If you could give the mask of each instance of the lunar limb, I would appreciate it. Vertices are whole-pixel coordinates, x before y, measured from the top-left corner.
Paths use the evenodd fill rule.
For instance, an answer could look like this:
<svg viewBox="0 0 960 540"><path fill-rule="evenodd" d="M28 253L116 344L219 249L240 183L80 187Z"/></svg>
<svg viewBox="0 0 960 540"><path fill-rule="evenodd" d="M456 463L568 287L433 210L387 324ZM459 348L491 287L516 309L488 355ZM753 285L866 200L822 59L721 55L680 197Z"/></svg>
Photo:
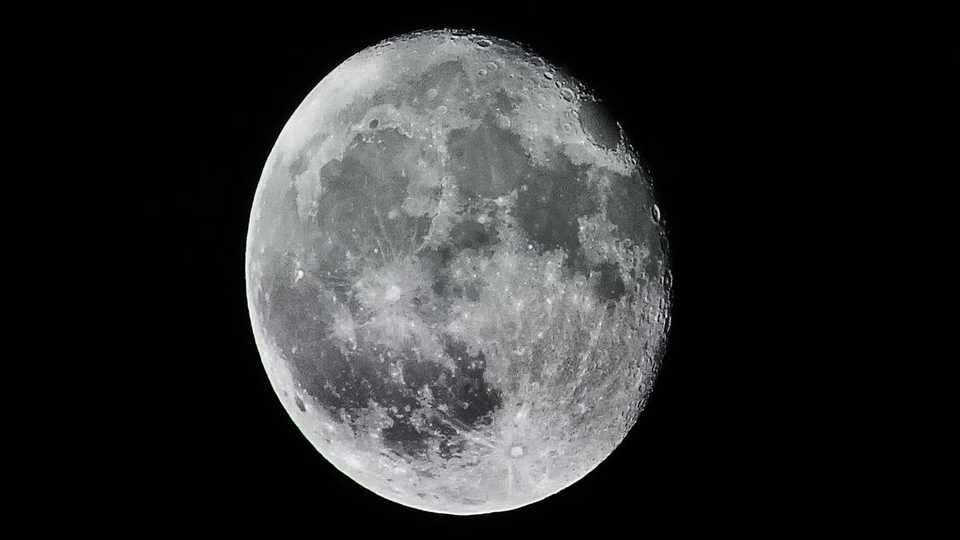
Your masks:
<svg viewBox="0 0 960 540"><path fill-rule="evenodd" d="M343 62L313 89L285 125L264 167L251 211L246 252L246 294L256 342L271 384L296 425L327 460L362 486L392 501L434 513L471 514L508 510L536 502L576 482L607 457L632 428L652 389L669 326L671 282L666 238L650 181L619 125L609 118L587 88L531 51L505 40L450 30L408 34L366 49Z"/></svg>

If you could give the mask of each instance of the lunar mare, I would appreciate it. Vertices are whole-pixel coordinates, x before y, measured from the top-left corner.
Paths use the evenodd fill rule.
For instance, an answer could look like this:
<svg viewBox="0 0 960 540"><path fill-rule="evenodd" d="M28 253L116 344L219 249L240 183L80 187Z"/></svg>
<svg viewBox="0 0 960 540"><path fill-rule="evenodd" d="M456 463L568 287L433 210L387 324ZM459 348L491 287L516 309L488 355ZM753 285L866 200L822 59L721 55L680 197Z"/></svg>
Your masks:
<svg viewBox="0 0 960 540"><path fill-rule="evenodd" d="M508 510L540 500L576 482L608 456L632 428L653 387L670 320L670 276L666 240L652 186L624 134L583 85L525 48L501 39L449 31L409 34L364 50L339 65L312 90L286 124L268 158L254 198L247 239L246 276L248 304L256 342L270 382L295 424L331 464L374 493L407 506L435 512L469 514Z"/></svg>

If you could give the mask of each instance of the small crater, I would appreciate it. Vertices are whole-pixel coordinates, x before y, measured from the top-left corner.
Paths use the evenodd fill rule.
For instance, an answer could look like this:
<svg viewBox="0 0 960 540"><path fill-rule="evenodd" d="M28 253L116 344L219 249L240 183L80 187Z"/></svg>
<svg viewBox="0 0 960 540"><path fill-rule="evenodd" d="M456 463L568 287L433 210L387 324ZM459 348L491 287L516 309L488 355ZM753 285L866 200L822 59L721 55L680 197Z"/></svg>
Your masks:
<svg viewBox="0 0 960 540"><path fill-rule="evenodd" d="M377 119L372 119L369 124L369 128L374 129L379 125L379 120Z"/></svg>
<svg viewBox="0 0 960 540"><path fill-rule="evenodd" d="M490 40L486 39L481 39L476 42L476 43L478 47L485 48L489 47L492 43Z"/></svg>
<svg viewBox="0 0 960 540"><path fill-rule="evenodd" d="M510 448L510 455L514 458L518 458L523 456L525 452L523 445L515 445Z"/></svg>
<svg viewBox="0 0 960 540"><path fill-rule="evenodd" d="M297 407L301 412L305 412L305 406L302 400L299 396L295 396L295 404Z"/></svg>

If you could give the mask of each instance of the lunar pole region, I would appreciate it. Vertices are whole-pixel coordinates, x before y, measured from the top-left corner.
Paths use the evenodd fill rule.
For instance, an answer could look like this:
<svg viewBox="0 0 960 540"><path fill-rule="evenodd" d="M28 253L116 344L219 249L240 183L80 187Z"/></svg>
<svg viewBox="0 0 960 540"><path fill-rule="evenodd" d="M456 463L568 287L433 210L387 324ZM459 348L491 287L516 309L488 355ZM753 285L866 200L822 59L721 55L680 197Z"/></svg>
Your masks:
<svg viewBox="0 0 960 540"><path fill-rule="evenodd" d="M669 326L671 288L667 242L650 180L621 129L588 88L528 49L503 39L453 31L429 31L400 36L359 52L335 68L307 96L283 128L264 166L250 216L245 263L248 306L256 342L269 380L290 417L319 452L339 470L374 493L409 507L448 514L475 514L515 509L554 494L585 476L615 449L637 420L653 387Z"/></svg>

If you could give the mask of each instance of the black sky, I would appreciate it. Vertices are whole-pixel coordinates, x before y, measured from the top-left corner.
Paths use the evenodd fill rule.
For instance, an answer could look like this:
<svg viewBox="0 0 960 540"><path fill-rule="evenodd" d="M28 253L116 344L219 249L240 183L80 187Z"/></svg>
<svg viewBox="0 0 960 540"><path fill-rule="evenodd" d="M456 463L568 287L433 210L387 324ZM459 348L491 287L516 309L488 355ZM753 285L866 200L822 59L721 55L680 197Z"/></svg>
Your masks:
<svg viewBox="0 0 960 540"><path fill-rule="evenodd" d="M140 305L134 377L150 399L136 411L117 411L108 419L122 439L114 451L130 499L124 510L137 518L233 523L253 517L315 527L320 535L331 522L340 530L425 531L440 535L570 531L580 535L625 528L641 532L646 521L670 525L711 524L780 515L798 496L789 489L804 464L776 406L789 350L775 306L796 301L790 285L776 276L784 260L766 220L790 204L791 161L782 157L796 144L796 134L783 129L808 114L806 99L824 80L810 77L805 45L814 46L816 38L799 31L790 14L741 13L723 10L677 14L584 1L571 8L547 2L517 2L503 6L467 2L445 4L399 3L272 13L272 4L243 12L155 12L117 29L114 51L131 69L122 89L132 131L145 134L141 148L149 177L137 187L148 246L142 266L152 267L149 305ZM461 519L424 513L381 499L335 470L311 447L283 411L264 374L249 325L245 296L243 256L249 210L262 166L282 126L306 94L337 64L362 48L406 31L444 27L472 29L525 43L595 89L625 129L653 175L671 243L676 294L672 331L660 378L646 411L623 444L586 478L545 501L510 513ZM145 109L151 112L147 127L138 112Z"/></svg>

